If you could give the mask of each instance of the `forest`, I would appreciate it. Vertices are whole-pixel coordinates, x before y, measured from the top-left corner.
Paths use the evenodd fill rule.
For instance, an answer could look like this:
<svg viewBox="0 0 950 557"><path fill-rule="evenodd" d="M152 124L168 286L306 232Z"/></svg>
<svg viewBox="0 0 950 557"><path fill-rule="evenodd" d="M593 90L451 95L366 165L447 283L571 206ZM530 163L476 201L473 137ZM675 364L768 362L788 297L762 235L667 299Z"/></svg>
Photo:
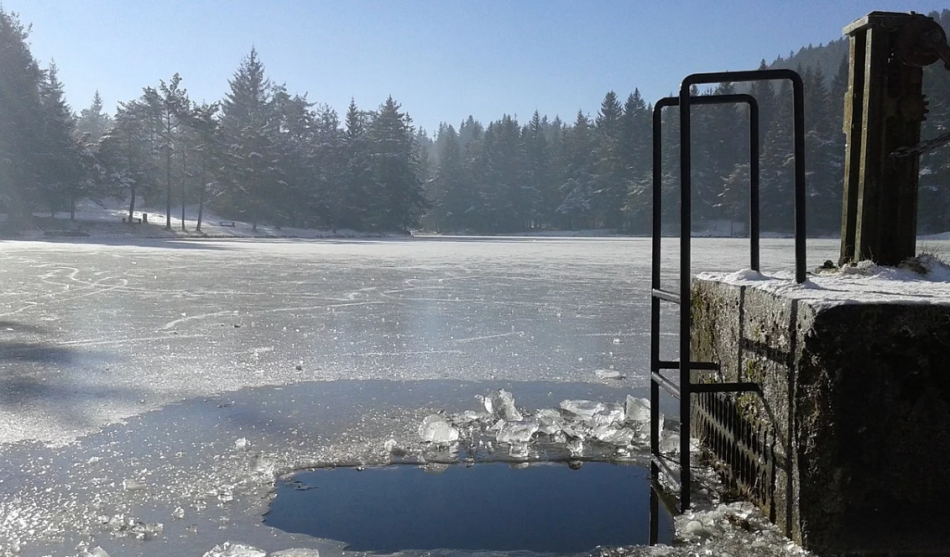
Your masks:
<svg viewBox="0 0 950 557"><path fill-rule="evenodd" d="M233 73L226 95L219 102L198 104L189 98L185 78L176 74L143 87L141 96L120 103L114 113L107 112L98 92L88 107L74 111L68 104L54 64L42 68L29 51L27 25L0 7L0 207L6 232L30 226L35 214L68 213L72 219L79 200L123 199L131 216L137 207L162 207L167 228L175 210L198 206L198 232L204 212L257 224L382 232L423 231L484 234L591 229L624 234L648 234L651 226L653 104L635 89L624 96L609 90L593 114L580 108L571 121L535 113L525 123L508 114L485 124L471 116L459 123L442 123L432 136L415 126L408 112L391 96L370 110L351 102L342 115L333 108L293 93L266 74L264 63L253 48ZM845 38L758 65L796 69L805 82L807 209L809 234L835 237L840 229L845 138L841 128L848 70ZM748 110L743 106L721 105L693 108L693 232L723 235L744 235L748 209ZM694 95L750 92L760 103L762 230L782 234L792 230L792 104L789 86L758 81L752 85L724 83ZM921 156L919 233L950 231L950 150L943 148ZM678 210L678 113L670 109L663 113L663 222L667 233L676 231ZM922 136L930 139L950 127L950 73L936 64L925 69L924 88L930 105ZM948 29L950 11L930 14Z"/></svg>

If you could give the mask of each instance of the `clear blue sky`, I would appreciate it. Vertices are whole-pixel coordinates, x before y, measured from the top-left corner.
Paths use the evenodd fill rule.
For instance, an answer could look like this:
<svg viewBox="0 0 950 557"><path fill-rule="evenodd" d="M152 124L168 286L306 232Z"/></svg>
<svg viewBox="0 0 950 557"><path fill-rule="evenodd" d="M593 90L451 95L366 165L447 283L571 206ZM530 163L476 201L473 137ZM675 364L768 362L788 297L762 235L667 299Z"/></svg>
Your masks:
<svg viewBox="0 0 950 557"><path fill-rule="evenodd" d="M69 100L75 111L87 106L97 88L110 109L179 72L193 100L218 101L228 89L228 80L252 46L256 47L271 79L343 113L352 96L362 109L376 108L391 94L419 125L433 132L440 121L457 124L470 114L486 123L507 113L526 121L534 111L572 121L579 108L594 116L606 91L615 90L623 99L638 86L648 103L675 91L682 77L692 72L754 69L762 57L769 61L806 45L824 43L840 37L842 27L872 10L929 12L950 7L950 0L375 0L0 0L5 11L19 12L22 22L33 26L30 40L33 54L44 65L55 58Z"/></svg>

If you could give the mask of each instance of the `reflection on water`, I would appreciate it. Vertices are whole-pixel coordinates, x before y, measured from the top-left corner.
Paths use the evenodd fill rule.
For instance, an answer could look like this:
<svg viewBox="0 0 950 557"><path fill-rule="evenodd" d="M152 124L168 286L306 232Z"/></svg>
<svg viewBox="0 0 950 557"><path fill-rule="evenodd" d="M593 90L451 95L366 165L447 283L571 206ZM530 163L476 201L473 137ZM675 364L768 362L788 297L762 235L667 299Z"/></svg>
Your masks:
<svg viewBox="0 0 950 557"><path fill-rule="evenodd" d="M575 462L570 464L537 464L514 467L504 464L397 466L361 470L350 468L324 469L298 473L278 483L277 493L264 523L288 531L347 542L350 550L391 552L408 549L522 550L562 553L586 552L601 544L606 546L645 544L649 541L649 483L646 469L638 466ZM659 543L669 543L672 536L672 520L663 512L659 522Z"/></svg>

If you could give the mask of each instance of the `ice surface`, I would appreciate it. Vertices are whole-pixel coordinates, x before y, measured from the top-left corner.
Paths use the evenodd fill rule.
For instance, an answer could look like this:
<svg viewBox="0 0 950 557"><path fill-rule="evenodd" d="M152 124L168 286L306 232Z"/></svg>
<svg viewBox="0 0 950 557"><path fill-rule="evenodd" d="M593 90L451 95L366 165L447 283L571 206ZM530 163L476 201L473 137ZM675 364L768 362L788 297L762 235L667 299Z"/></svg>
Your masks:
<svg viewBox="0 0 950 557"><path fill-rule="evenodd" d="M437 414L431 414L425 418L419 428L419 434L423 441L441 445L456 442L459 438L459 431L441 416Z"/></svg>
<svg viewBox="0 0 950 557"><path fill-rule="evenodd" d="M419 441L419 424L425 416L447 408L443 418L458 430L460 443L482 434L481 454L493 457L493 442L510 419L487 420L484 407L470 407L474 394L504 387L516 394L522 419L538 418L538 431L524 447L532 459L544 442L578 457L593 458L617 446L594 438L585 418L558 408L560 399L622 401L628 388L638 394L648 385L649 243L641 239L511 241L507 239L426 241L391 239L349 242L241 241L147 241L132 239L78 243L0 241L0 314L6 359L1 360L0 450L0 545L34 555L77 555L98 544L124 556L199 555L229 539L269 549L299 545L294 538L259 526L275 475L294 468L359 463L384 464L393 459L385 444L392 438L413 459L436 449ZM695 241L695 270L732 271L747 264L747 241ZM763 241L763 262L791 268L792 243ZM592 369L629 369L623 384L598 380ZM635 457L644 453L640 436L623 448ZM836 257L838 242L832 240L817 261ZM664 256L675 262L675 242L664 241ZM463 430L451 413L470 410ZM553 383L571 392L546 387L529 398L522 393ZM124 479L141 483L146 489L125 491ZM666 333L675 331L675 319L666 319ZM339 556L320 545L324 557ZM150 532L157 541L137 540ZM674 264L664 279L676 278ZM485 432L498 420L498 431Z"/></svg>

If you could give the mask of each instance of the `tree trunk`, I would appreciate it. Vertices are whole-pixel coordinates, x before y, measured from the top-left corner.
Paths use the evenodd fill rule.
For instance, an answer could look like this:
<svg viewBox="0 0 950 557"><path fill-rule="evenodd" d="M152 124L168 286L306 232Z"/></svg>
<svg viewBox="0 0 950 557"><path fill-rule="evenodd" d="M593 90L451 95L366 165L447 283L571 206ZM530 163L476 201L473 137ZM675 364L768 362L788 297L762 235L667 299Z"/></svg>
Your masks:
<svg viewBox="0 0 950 557"><path fill-rule="evenodd" d="M186 230L185 221L186 187L187 168L186 165L186 154L183 148L181 152L182 156L182 169L183 173L181 185L181 213L182 217L181 228L182 232Z"/></svg>
<svg viewBox="0 0 950 557"><path fill-rule="evenodd" d="M130 194L131 198L129 208L129 214L128 223L131 224L133 223L133 218L136 196L136 189L134 181L130 188Z"/></svg>
<svg viewBox="0 0 950 557"><path fill-rule="evenodd" d="M199 185L199 202L197 219L196 230L200 233L203 214L203 208L205 189L206 161L207 154L202 159L202 164Z"/></svg>
<svg viewBox="0 0 950 557"><path fill-rule="evenodd" d="M171 152L170 148L166 147L167 151L166 152L166 230L172 230L171 221Z"/></svg>
<svg viewBox="0 0 950 557"><path fill-rule="evenodd" d="M74 183L71 189L70 208L70 221L75 222L75 213L77 193L77 188Z"/></svg>

